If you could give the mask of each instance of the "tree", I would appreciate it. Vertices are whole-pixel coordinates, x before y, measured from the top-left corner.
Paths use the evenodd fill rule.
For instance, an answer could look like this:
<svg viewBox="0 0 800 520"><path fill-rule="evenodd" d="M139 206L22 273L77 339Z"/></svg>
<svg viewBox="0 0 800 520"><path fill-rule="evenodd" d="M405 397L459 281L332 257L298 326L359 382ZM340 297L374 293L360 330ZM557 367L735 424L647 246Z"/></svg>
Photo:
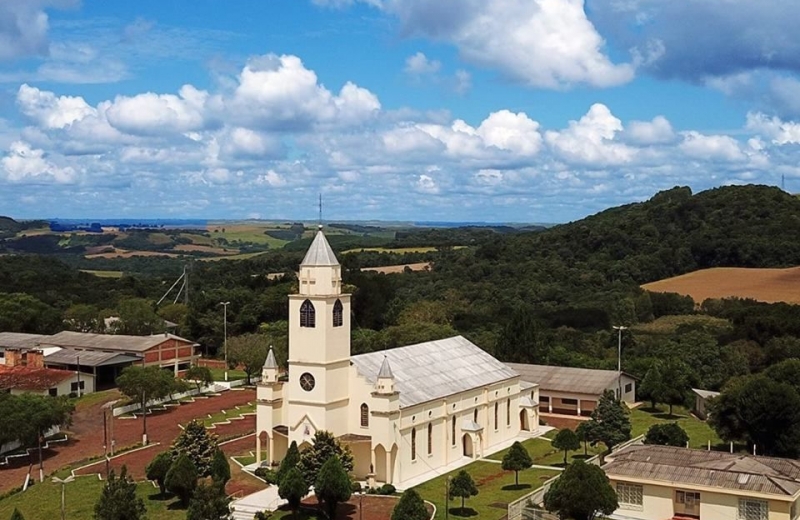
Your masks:
<svg viewBox="0 0 800 520"><path fill-rule="evenodd" d="M564 451L564 464L567 465L567 457L568 451L573 451L580 448L580 441L575 432L567 428L558 431L555 437L552 441L552 446L557 449Z"/></svg>
<svg viewBox="0 0 800 520"><path fill-rule="evenodd" d="M182 454L186 455L192 462L199 476L203 477L211 475L212 462L216 454L219 450L217 436L209 432L203 424L195 419L194 419L187 424L171 446L171 451L174 459Z"/></svg>
<svg viewBox="0 0 800 520"><path fill-rule="evenodd" d="M687 395L691 388L689 377L690 371L689 367L681 361L676 359L669 359L663 366L661 370L663 382L658 388L657 400L669 405L669 415L672 416L673 412L673 405L680 405L685 403Z"/></svg>
<svg viewBox="0 0 800 520"><path fill-rule="evenodd" d="M172 464L172 455L168 452L161 452L155 456L146 468L146 478L157 483L163 496L166 492L166 486L165 484L166 476Z"/></svg>
<svg viewBox="0 0 800 520"><path fill-rule="evenodd" d="M405 491L401 496L392 513L391 520L428 520L430 516L423 500L417 491L412 488Z"/></svg>
<svg viewBox="0 0 800 520"><path fill-rule="evenodd" d="M133 298L120 301L118 306L119 320L119 333L130 335L147 335L163 332L165 328L163 319L158 316L154 311L152 302L142 298Z"/></svg>
<svg viewBox="0 0 800 520"><path fill-rule="evenodd" d="M349 500L352 493L352 487L348 473L338 456L330 456L320 469L315 483L314 490L317 497L324 503L329 518L335 518L336 507L340 503Z"/></svg>
<svg viewBox="0 0 800 520"><path fill-rule="evenodd" d="M655 409L658 403L659 399L663 393L662 386L665 384L661 370L661 362L656 360L651 365L647 371L642 381L637 387L637 391L639 399L650 401L651 408Z"/></svg>
<svg viewBox="0 0 800 520"><path fill-rule="evenodd" d="M210 465L210 475L214 482L224 485L231 477L230 465L225 454L221 449L217 449L215 452Z"/></svg>
<svg viewBox="0 0 800 520"><path fill-rule="evenodd" d="M50 334L57 332L62 327L60 313L52 307L32 296L21 293L0 293L0 330L11 332Z"/></svg>
<svg viewBox="0 0 800 520"><path fill-rule="evenodd" d="M193 381L196 386L198 393L199 393L202 386L208 386L214 383L212 373L208 367L192 366L184 374L184 379Z"/></svg>
<svg viewBox="0 0 800 520"><path fill-rule="evenodd" d="M10 520L25 520L24 517L20 511L16 508L15 508L12 513Z"/></svg>
<svg viewBox="0 0 800 520"><path fill-rule="evenodd" d="M689 441L689 437L685 430L679 426L677 422L653 424L648 430L645 437L644 443L669 446L685 447Z"/></svg>
<svg viewBox="0 0 800 520"><path fill-rule="evenodd" d="M126 466L123 466L118 478L112 469L94 509L94 520L144 520L146 513L146 508L143 500L136 495L136 485L132 478L128 477Z"/></svg>
<svg viewBox="0 0 800 520"><path fill-rule="evenodd" d="M201 482L194 491L187 510L187 520L228 520L232 517L229 507L230 500L225 492L223 483L214 482L210 484Z"/></svg>
<svg viewBox="0 0 800 520"><path fill-rule="evenodd" d="M602 442L610 453L613 447L620 443L630 439L631 433L631 424L627 413L620 401L615 398L613 390L606 390L599 400L597 406L591 415L586 427L587 436L594 446L597 442Z"/></svg>
<svg viewBox="0 0 800 520"><path fill-rule="evenodd" d="M509 450L504 456L502 460L502 469L506 471L515 471L515 484L519 486L518 472L528 468L533 464L533 462L529 454L525 448L520 442L516 441L512 445Z"/></svg>
<svg viewBox="0 0 800 520"><path fill-rule="evenodd" d="M125 368L116 380L117 385L122 393L135 402L141 403L142 409L146 410L146 401L165 398L171 394L174 386L174 378L173 374L156 366L143 367L136 365L132 365Z"/></svg>
<svg viewBox="0 0 800 520"><path fill-rule="evenodd" d="M171 466L166 476L165 483L168 490L179 497L181 503L184 507L187 506L197 486L198 472L191 459L184 453L180 453Z"/></svg>
<svg viewBox="0 0 800 520"><path fill-rule="evenodd" d="M544 505L547 510L558 514L559 518L578 520L593 520L600 513L610 516L618 507L617 496L603 470L598 466L578 460L568 466L554 482L544 496Z"/></svg>
<svg viewBox="0 0 800 520"><path fill-rule="evenodd" d="M44 434L53 427L70 425L74 406L66 396L56 398L28 393L21 394L16 396L4 393L0 400L0 415L3 419L0 423L0 444L16 440L26 447L36 445Z"/></svg>
<svg viewBox="0 0 800 520"><path fill-rule="evenodd" d="M296 514L301 502L302 498L308 495L309 487L298 468L292 467L284 474L283 479L279 479L279 488L278 490L279 496L287 501L294 515Z"/></svg>
<svg viewBox="0 0 800 520"><path fill-rule="evenodd" d="M292 442L288 449L286 454L281 462L276 475L276 479L278 483L282 482L283 477L287 474L290 469L297 468L300 462L300 453L296 441L292 441Z"/></svg>
<svg viewBox="0 0 800 520"><path fill-rule="evenodd" d="M335 456L339 459L346 472L353 472L353 456L348 446L343 445L329 432L322 430L315 432L312 446L304 450L300 455L300 459L299 468L306 482L316 482L318 474L325 462L330 458Z"/></svg>
<svg viewBox="0 0 800 520"><path fill-rule="evenodd" d="M519 306L514 312L501 333L496 345L495 354L501 360L507 362L520 362L524 363L537 362L544 363L548 360L549 349L544 325L537 320L535 311L531 307Z"/></svg>
<svg viewBox="0 0 800 520"><path fill-rule="evenodd" d="M582 420L578 425L575 431L577 438L583 443L584 451L584 457L588 456L588 444L589 440L587 434L588 426L588 422Z"/></svg>
<svg viewBox="0 0 800 520"><path fill-rule="evenodd" d="M251 382L250 377L260 371L265 363L269 348L268 337L258 334L245 334L228 339L227 347L229 363L233 365L241 365L246 375L248 386Z"/></svg>
<svg viewBox="0 0 800 520"><path fill-rule="evenodd" d="M461 498L461 509L462 514L465 510L465 500L470 497L478 494L478 490L476 485L470 474L465 470L461 470L450 482L448 493L448 497L451 501L455 498Z"/></svg>
<svg viewBox="0 0 800 520"><path fill-rule="evenodd" d="M74 304L65 311L63 317L63 321L69 330L80 332L97 332L102 330L99 318L99 311L95 306L84 304Z"/></svg>

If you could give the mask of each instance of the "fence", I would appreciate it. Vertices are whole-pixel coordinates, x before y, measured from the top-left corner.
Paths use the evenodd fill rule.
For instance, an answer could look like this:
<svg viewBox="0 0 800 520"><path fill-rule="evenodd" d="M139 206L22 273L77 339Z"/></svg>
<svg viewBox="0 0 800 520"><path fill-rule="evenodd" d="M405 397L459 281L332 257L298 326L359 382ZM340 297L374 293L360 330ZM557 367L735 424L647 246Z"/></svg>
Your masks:
<svg viewBox="0 0 800 520"><path fill-rule="evenodd" d="M544 512L535 506L543 502L545 494L554 481L558 478L558 474L556 476L544 482L541 487L526 495L508 504L508 512L507 516L508 520L550 520L550 518L545 516L534 516L543 514ZM612 453L628 446L642 442L644 435L640 435L613 448ZM584 462L600 466L602 464L600 455L595 455Z"/></svg>

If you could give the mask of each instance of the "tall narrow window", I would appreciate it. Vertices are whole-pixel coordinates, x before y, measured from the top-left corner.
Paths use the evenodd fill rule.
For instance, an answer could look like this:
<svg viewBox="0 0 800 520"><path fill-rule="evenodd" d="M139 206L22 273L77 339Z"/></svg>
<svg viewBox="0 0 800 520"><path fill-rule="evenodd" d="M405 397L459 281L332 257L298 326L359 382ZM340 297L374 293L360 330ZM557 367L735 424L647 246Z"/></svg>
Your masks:
<svg viewBox="0 0 800 520"><path fill-rule="evenodd" d="M362 427L369 427L369 406L365 403L360 406L360 423Z"/></svg>
<svg viewBox="0 0 800 520"><path fill-rule="evenodd" d="M499 415L499 403L495 401L494 412L494 429L497 430L499 425L498 417Z"/></svg>
<svg viewBox="0 0 800 520"><path fill-rule="evenodd" d="M476 408L473 413L473 420L477 425L478 421L478 411Z"/></svg>
<svg viewBox="0 0 800 520"><path fill-rule="evenodd" d="M432 454L433 446L433 427L432 423L428 423L427 435L427 454L430 455Z"/></svg>
<svg viewBox="0 0 800 520"><path fill-rule="evenodd" d="M341 327L343 324L343 306L340 300L338 298L334 304L333 311L333 327Z"/></svg>
<svg viewBox="0 0 800 520"><path fill-rule="evenodd" d="M454 416L452 417L451 426L451 442L452 446L456 446L456 417Z"/></svg>
<svg viewBox="0 0 800 520"><path fill-rule="evenodd" d="M412 428L411 435L411 459L412 461L416 460L416 428Z"/></svg>
<svg viewBox="0 0 800 520"><path fill-rule="evenodd" d="M313 305L310 300L305 300L302 304L300 308L300 326L302 327L315 328L315 310Z"/></svg>
<svg viewBox="0 0 800 520"><path fill-rule="evenodd" d="M507 399L506 414L506 420L507 418L506 425L510 427L511 415L511 402L510 398Z"/></svg>

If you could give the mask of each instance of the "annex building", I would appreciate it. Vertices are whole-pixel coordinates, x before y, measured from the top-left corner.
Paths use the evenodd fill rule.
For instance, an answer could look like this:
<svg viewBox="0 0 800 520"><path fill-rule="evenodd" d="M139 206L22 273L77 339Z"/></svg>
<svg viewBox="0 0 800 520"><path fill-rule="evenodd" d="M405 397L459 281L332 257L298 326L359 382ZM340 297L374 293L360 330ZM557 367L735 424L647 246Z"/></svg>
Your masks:
<svg viewBox="0 0 800 520"><path fill-rule="evenodd" d="M320 229L300 266L298 294L290 295L288 377L281 372L271 350L262 372L262 380L258 387L256 460L280 461L293 440L302 449L309 446L316 431L327 430L349 446L354 456L354 475L359 479L393 484L402 488L404 482L421 478L465 457L476 458L508 446L520 436L538 429L538 386L521 380L519 374L461 336L378 352L350 356L350 295L342 293L341 267Z"/></svg>

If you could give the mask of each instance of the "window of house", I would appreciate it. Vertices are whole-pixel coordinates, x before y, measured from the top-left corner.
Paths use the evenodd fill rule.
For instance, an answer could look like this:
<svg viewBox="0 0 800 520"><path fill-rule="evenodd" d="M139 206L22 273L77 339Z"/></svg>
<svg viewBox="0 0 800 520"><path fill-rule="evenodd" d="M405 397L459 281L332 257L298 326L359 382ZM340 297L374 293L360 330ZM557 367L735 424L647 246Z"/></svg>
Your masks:
<svg viewBox="0 0 800 520"><path fill-rule="evenodd" d="M641 510L643 507L643 487L639 485L624 483L617 483L617 494L620 507L624 509L632 509Z"/></svg>
<svg viewBox="0 0 800 520"><path fill-rule="evenodd" d="M769 512L769 506L767 501L747 498L749 499L740 499L738 506L738 520L768 520Z"/></svg>
<svg viewBox="0 0 800 520"><path fill-rule="evenodd" d="M506 425L510 427L511 415L511 402L510 398L507 399L506 408Z"/></svg>
<svg viewBox="0 0 800 520"><path fill-rule="evenodd" d="M76 382L72 382L71 385L71 392L77 392L80 388L82 391L85 387L85 383L84 381L80 381L80 383Z"/></svg>
<svg viewBox="0 0 800 520"><path fill-rule="evenodd" d="M56 388L50 388L48 392L50 396L56 397L58 394L58 389Z"/></svg>
<svg viewBox="0 0 800 520"><path fill-rule="evenodd" d="M412 428L411 435L411 459L412 461L416 460L416 428Z"/></svg>
<svg viewBox="0 0 800 520"><path fill-rule="evenodd" d="M365 403L360 406L360 423L362 427L369 427L369 406Z"/></svg>
<svg viewBox="0 0 800 520"><path fill-rule="evenodd" d="M567 405L577 405L578 402L577 399L573 399L563 398L561 400L562 404Z"/></svg>
<svg viewBox="0 0 800 520"><path fill-rule="evenodd" d="M313 305L310 300L306 300L301 304L300 311L300 326L302 327L315 328L315 310Z"/></svg>
<svg viewBox="0 0 800 520"><path fill-rule="evenodd" d="M451 426L451 431L452 429L451 436L451 440L452 446L456 446L456 417L454 416L452 417Z"/></svg>
<svg viewBox="0 0 800 520"><path fill-rule="evenodd" d="M550 399L549 396L541 395L540 396L540 402L545 403L549 403Z"/></svg>
<svg viewBox="0 0 800 520"><path fill-rule="evenodd" d="M433 447L433 427L432 423L428 423L427 436L427 453L428 455L432 455Z"/></svg>
<svg viewBox="0 0 800 520"><path fill-rule="evenodd" d="M700 492L683 491L679 490L680 491L676 491L676 502L680 504L689 505L694 505L700 502Z"/></svg>
<svg viewBox="0 0 800 520"><path fill-rule="evenodd" d="M624 388L625 393L630 393L632 390L632 383L627 383L625 386L625 390Z"/></svg>
<svg viewBox="0 0 800 520"><path fill-rule="evenodd" d="M343 325L343 306L340 300L337 299L334 305L333 310L333 327L339 327Z"/></svg>

